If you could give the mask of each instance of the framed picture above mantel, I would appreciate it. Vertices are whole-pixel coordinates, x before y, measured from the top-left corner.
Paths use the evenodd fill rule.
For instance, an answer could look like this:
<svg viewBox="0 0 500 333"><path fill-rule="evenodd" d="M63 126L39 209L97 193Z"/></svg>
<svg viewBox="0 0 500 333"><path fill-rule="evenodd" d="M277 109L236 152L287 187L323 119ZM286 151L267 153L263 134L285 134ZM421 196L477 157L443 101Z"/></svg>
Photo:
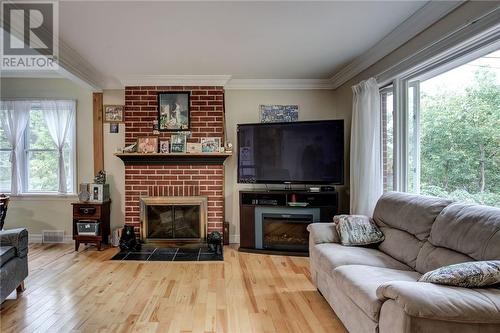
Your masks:
<svg viewBox="0 0 500 333"><path fill-rule="evenodd" d="M190 92L186 91L182 91L176 92L173 91L169 92L158 92L158 127L159 131L185 131L190 129Z"/></svg>

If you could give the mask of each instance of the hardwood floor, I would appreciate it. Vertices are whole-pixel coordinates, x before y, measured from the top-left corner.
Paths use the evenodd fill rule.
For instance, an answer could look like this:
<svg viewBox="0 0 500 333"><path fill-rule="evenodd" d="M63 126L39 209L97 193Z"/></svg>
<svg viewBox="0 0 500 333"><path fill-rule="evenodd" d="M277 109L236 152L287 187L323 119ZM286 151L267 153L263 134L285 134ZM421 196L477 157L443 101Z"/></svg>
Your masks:
<svg viewBox="0 0 500 333"><path fill-rule="evenodd" d="M74 253L72 245L31 245L29 255L29 276L25 284L27 290L16 300L8 300L2 304L0 312L0 332L228 332L232 333L281 332L347 332L327 303L312 285L308 268L308 258L264 255L238 252L234 247L225 247L225 261L217 263L211 262L121 262L108 260L118 251L111 248L98 253L93 247Z"/></svg>

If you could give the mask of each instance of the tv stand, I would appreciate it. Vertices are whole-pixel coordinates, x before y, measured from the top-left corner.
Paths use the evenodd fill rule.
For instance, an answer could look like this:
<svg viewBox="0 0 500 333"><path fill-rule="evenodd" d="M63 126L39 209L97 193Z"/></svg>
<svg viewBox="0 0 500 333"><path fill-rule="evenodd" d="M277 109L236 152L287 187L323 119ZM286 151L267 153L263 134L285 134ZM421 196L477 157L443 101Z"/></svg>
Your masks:
<svg viewBox="0 0 500 333"><path fill-rule="evenodd" d="M258 252L294 255L307 255L308 233L305 229L309 223L330 222L338 212L338 192L334 191L324 192L311 192L304 190L263 190L261 191L240 191L240 251L247 252Z"/></svg>

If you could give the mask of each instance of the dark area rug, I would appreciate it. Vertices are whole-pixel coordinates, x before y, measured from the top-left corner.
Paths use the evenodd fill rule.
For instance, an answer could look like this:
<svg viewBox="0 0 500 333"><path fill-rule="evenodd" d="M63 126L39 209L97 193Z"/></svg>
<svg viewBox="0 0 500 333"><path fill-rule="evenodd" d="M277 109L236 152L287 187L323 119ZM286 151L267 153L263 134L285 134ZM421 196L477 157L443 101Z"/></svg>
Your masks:
<svg viewBox="0 0 500 333"><path fill-rule="evenodd" d="M204 245L197 246L164 248L152 247L146 247L144 246L139 250L135 252L122 251L113 256L110 260L120 260L159 261L223 261L223 254L216 254L209 251L208 246Z"/></svg>

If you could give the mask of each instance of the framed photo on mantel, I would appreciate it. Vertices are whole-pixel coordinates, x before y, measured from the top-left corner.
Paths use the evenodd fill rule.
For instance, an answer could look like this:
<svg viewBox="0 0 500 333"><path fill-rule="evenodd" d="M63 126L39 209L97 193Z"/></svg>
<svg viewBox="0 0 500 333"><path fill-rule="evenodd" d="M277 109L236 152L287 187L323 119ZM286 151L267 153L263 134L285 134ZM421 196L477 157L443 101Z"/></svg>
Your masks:
<svg viewBox="0 0 500 333"><path fill-rule="evenodd" d="M158 93L158 127L159 131L185 131L189 129L190 125L190 92L182 91L184 92L162 92Z"/></svg>

